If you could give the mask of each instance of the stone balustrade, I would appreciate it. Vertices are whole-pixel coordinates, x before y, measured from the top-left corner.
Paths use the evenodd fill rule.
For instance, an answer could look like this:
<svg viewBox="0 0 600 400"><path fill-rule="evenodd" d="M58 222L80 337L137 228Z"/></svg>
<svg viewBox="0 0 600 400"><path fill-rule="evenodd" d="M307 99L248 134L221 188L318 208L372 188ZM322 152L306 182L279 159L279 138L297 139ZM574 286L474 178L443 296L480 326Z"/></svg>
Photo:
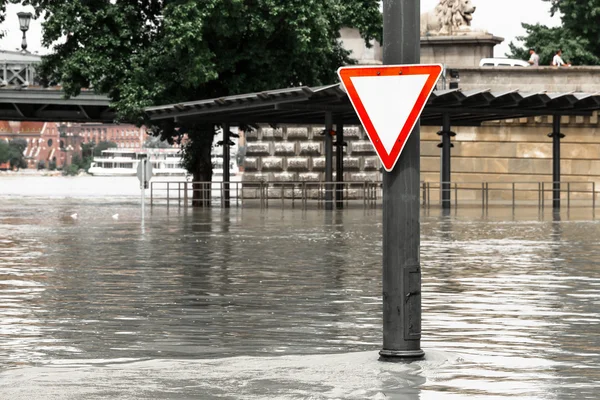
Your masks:
<svg viewBox="0 0 600 400"><path fill-rule="evenodd" d="M559 68L548 66L541 67L493 67L459 68L460 78L459 87L464 90L489 89L494 91L517 90L524 92L600 92L600 67L585 66L563 67Z"/></svg>

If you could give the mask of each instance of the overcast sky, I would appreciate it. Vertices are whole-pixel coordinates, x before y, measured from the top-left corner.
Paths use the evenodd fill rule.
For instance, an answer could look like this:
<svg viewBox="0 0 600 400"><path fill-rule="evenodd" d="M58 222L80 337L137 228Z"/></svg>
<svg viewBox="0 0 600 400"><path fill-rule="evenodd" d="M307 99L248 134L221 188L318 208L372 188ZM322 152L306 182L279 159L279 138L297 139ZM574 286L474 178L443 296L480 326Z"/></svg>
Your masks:
<svg viewBox="0 0 600 400"><path fill-rule="evenodd" d="M558 16L550 17L549 10L549 3L541 0L471 0L477 8L473 18L473 27L485 30L497 36L502 37L506 40L495 48L495 56L503 57L508 50L508 43L516 37L525 33L521 26L521 22L534 23L541 23L551 26L555 26L561 24ZM18 5L8 4L6 21L0 25L0 30L5 32L5 37L0 40L0 49L7 50L20 49L21 37L18 20L16 13L22 10L27 11L32 11L31 7L25 7ZM47 53L47 49L41 49L41 26L39 21L32 21L27 36L28 50L42 54ZM422 11L433 9L439 0L421 0Z"/></svg>

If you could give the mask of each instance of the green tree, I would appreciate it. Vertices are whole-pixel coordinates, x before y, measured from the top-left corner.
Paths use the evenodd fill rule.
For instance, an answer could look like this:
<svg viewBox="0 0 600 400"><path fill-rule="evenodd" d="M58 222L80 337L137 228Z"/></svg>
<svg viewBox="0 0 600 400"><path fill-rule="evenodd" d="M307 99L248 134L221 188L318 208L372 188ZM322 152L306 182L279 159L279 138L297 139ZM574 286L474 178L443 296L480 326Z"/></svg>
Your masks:
<svg viewBox="0 0 600 400"><path fill-rule="evenodd" d="M3 164L9 161L10 157L10 148L8 143L4 139L0 139L0 164Z"/></svg>
<svg viewBox="0 0 600 400"><path fill-rule="evenodd" d="M532 25L524 23L521 25L526 29L527 35L516 38L523 42L525 47L520 47L514 43L510 43L510 57L525 59L529 58L529 48L534 48L540 56L540 65L549 65L554 55L558 49L563 49L563 59L577 65L600 65L600 0L542 0L551 3L551 14L560 13L562 23L560 27L550 28L541 24Z"/></svg>
<svg viewBox="0 0 600 400"><path fill-rule="evenodd" d="M112 148L116 148L118 147L116 143L115 142L105 141L100 141L98 144L93 147L93 156L99 157L100 156L102 151L105 150Z"/></svg>
<svg viewBox="0 0 600 400"><path fill-rule="evenodd" d="M82 156L84 159L89 157L93 157L93 152L96 145L94 141L89 142L81 144L82 154Z"/></svg>
<svg viewBox="0 0 600 400"><path fill-rule="evenodd" d="M13 139L8 144L8 160L11 169L15 169L27 168L27 162L25 158L24 153L28 145L26 141L22 139Z"/></svg>
<svg viewBox="0 0 600 400"><path fill-rule="evenodd" d="M53 53L44 57L39 72L47 83L60 82L68 95L76 95L84 88L93 87L95 91L109 95L122 120L150 126L152 134L172 144L187 133L187 139L182 144L183 164L196 181L210 181L212 177L211 148L216 127L199 123L165 122L152 126L141 111L147 106L187 101L290 86L330 84L336 81L335 72L339 66L353 62L339 40L339 31L343 26L359 28L367 43L372 39L381 39L382 21L378 0L121 0L117 1L61 0L25 0L24 4L34 5L38 16L43 14L43 43L46 47L58 42Z"/></svg>

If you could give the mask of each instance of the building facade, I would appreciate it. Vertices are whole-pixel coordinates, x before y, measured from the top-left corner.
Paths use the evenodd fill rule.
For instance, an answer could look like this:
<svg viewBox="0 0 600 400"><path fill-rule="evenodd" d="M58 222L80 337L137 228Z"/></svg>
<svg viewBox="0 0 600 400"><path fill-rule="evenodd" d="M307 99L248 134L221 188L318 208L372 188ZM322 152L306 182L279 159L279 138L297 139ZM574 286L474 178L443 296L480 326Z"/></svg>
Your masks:
<svg viewBox="0 0 600 400"><path fill-rule="evenodd" d="M129 148L134 149L142 147L147 137L145 128L127 124L108 124L92 123L80 124L45 122L0 121L0 140L10 141L17 139L23 139L27 144L24 154L29 169L41 167L47 168L52 164L59 168L71 163L73 156L81 154L82 144L93 142L97 144L104 141L115 143L118 148ZM0 168L7 168L6 164Z"/></svg>

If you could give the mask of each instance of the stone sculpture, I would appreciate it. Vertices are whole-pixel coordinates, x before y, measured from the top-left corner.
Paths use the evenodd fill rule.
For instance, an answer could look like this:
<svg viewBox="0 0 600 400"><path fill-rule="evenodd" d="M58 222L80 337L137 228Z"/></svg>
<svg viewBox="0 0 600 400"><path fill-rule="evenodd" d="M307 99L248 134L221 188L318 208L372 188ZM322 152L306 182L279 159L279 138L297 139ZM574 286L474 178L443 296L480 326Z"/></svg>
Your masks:
<svg viewBox="0 0 600 400"><path fill-rule="evenodd" d="M471 31L470 24L471 26L472 15L476 9L471 0L440 0L439 4L432 10L421 15L421 36L438 35L458 35L467 33Z"/></svg>

